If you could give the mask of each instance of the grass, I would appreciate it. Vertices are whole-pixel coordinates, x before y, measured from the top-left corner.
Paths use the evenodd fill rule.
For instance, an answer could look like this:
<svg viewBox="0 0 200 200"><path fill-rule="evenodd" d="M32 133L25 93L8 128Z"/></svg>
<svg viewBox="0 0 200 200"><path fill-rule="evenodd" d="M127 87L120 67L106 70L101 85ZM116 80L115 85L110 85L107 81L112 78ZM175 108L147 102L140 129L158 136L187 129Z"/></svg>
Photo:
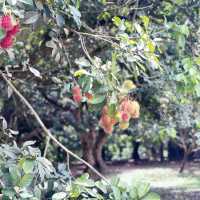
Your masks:
<svg viewBox="0 0 200 200"><path fill-rule="evenodd" d="M159 165L151 166L139 166L128 168L121 169L119 170L121 171L116 174L112 174L111 177L116 175L120 178L123 183L127 184L131 184L135 182L146 182L150 183L151 187L162 188L182 188L191 190L200 189L200 171L199 164L197 165L192 164L192 166L187 167L184 173L179 175L178 171L179 167L180 166L171 164L169 165L163 165L157 166Z"/></svg>

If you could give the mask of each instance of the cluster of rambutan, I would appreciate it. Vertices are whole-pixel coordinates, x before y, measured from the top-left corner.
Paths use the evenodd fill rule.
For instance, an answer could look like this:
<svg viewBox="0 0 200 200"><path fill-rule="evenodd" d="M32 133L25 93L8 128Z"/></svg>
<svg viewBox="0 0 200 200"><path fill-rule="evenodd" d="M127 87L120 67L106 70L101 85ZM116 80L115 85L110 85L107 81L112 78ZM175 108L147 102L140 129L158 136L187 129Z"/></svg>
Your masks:
<svg viewBox="0 0 200 200"><path fill-rule="evenodd" d="M82 95L82 91L81 88L77 85L73 87L72 90L72 94L74 102L79 103L77 104L81 103L81 102L83 99L83 97L86 97L88 101L92 100L93 99L93 95L87 92L83 94Z"/></svg>
<svg viewBox="0 0 200 200"><path fill-rule="evenodd" d="M102 109L101 117L99 123L100 127L107 133L110 134L113 132L114 124L115 126L118 122L119 124L119 128L122 130L124 130L128 128L129 126L129 122L131 118L134 119L139 117L140 111L140 106L138 102L134 100L129 100L128 98L124 98L120 103L118 110L115 114L114 116L110 116L108 110L108 106L104 106L103 111Z"/></svg>
<svg viewBox="0 0 200 200"><path fill-rule="evenodd" d="M5 49L12 47L13 43L13 40L16 35L20 30L20 28L19 23L15 20L13 16L9 15L5 15L1 17L0 18L0 29L3 31L5 36L0 40L0 48Z"/></svg>
<svg viewBox="0 0 200 200"><path fill-rule="evenodd" d="M105 105L102 110L101 117L99 121L99 125L105 132L106 133L110 134L113 132L114 124L115 126L118 120L117 118L119 117L117 115L113 116L110 116L109 114L109 110L107 105Z"/></svg>
<svg viewBox="0 0 200 200"><path fill-rule="evenodd" d="M115 113L110 114L109 110L109 106L107 105L104 106L101 113L101 117L99 121L99 126L106 132L104 133L110 134L112 133L115 125L118 124L120 129L123 130L127 129L129 127L129 123L130 119L132 119L139 118L140 112L140 106L138 102L134 100L130 100L127 96L121 96L119 101L119 105L118 105ZM72 88L72 94L74 102L78 104L80 104L84 97L87 99L88 103L93 100L93 95L87 92L83 93L79 85L77 85ZM126 80L123 85L122 88L122 93L119 94L121 95L124 91L126 92L136 87L132 82L133 81Z"/></svg>

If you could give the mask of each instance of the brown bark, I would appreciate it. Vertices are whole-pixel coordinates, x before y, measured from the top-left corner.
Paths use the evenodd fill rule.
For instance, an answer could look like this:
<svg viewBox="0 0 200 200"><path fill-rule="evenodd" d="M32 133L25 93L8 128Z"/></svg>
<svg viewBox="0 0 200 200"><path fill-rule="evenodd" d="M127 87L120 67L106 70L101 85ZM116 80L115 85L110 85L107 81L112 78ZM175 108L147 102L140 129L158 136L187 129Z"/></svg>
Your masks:
<svg viewBox="0 0 200 200"><path fill-rule="evenodd" d="M188 155L186 150L184 150L184 155L181 165L180 170L179 168L179 173L182 173L184 171L186 163L187 163L187 159Z"/></svg>
<svg viewBox="0 0 200 200"><path fill-rule="evenodd" d="M160 148L160 162L164 162L164 145L161 141L160 146L159 150Z"/></svg>
<svg viewBox="0 0 200 200"><path fill-rule="evenodd" d="M107 140L107 134L103 131L101 131L103 130L99 131L99 134L96 141L94 152L94 156L96 160L96 164L99 170L102 171L106 171L107 167L107 166L103 159L102 155L102 151L103 147Z"/></svg>
<svg viewBox="0 0 200 200"><path fill-rule="evenodd" d="M101 130L97 136L97 133L95 131L91 131L87 133L81 135L81 142L83 154L83 159L85 160L93 166L97 168L101 171L106 171L107 167L102 157L102 149L107 140L107 135L102 131ZM88 168L86 168L86 170L89 174Z"/></svg>
<svg viewBox="0 0 200 200"><path fill-rule="evenodd" d="M90 131L90 132L82 134L80 138L81 140L83 155L83 159L87 161L87 162L93 166L97 165L96 164L95 158L94 157L93 150L95 145L96 139L96 133L94 131Z"/></svg>
<svg viewBox="0 0 200 200"><path fill-rule="evenodd" d="M133 160L134 158L135 163L136 163L141 160L139 154L139 152L140 142L136 142L138 141L134 142L133 143L133 147L134 145L132 156Z"/></svg>
<svg viewBox="0 0 200 200"><path fill-rule="evenodd" d="M184 150L184 155L181 165L179 172L180 173L182 173L184 170L188 160L188 156L191 152L192 151L191 148L189 148L185 147Z"/></svg>
<svg viewBox="0 0 200 200"><path fill-rule="evenodd" d="M180 147L181 145L184 151L184 155L181 166L179 172L180 173L182 173L183 172L188 159L188 155L189 155L192 149L190 145L188 144L187 143L188 138L187 136L189 133L190 129L187 128L185 129L180 130L180 134L181 138L180 139L180 144L181 142Z"/></svg>

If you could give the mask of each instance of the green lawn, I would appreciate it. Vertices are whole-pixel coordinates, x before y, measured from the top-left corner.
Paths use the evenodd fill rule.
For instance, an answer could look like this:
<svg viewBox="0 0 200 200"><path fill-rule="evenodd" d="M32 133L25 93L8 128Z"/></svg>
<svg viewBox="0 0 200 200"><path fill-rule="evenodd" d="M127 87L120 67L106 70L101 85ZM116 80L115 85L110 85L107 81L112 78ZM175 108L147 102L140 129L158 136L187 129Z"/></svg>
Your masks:
<svg viewBox="0 0 200 200"><path fill-rule="evenodd" d="M126 184L130 184L134 182L139 182L141 181L150 183L151 187L171 188L171 187L175 188L196 189L200 188L200 167L197 165L188 167L183 174L179 174L178 171L178 166L173 165L169 165L167 166L150 166L146 167L142 166L141 167L137 166L134 168L135 167L121 169L119 170L121 171L116 174L110 176L112 177L117 175L121 180L123 182Z"/></svg>

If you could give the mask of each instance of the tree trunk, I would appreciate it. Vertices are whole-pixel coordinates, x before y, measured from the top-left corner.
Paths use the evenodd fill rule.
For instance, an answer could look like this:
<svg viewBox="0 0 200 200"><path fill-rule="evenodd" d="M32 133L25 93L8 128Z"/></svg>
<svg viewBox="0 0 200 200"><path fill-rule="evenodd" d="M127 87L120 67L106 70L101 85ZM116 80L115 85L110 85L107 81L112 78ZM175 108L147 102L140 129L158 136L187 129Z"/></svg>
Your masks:
<svg viewBox="0 0 200 200"><path fill-rule="evenodd" d="M168 160L171 161L179 161L183 159L184 155L184 151L179 145L174 142L175 141L170 140L168 143Z"/></svg>
<svg viewBox="0 0 200 200"><path fill-rule="evenodd" d="M96 161L94 157L94 153L93 152L96 140L96 133L94 131L90 131L90 132L82 134L80 138L82 147L83 155L83 159L93 166L96 166ZM88 170L87 168L86 170Z"/></svg>
<svg viewBox="0 0 200 200"><path fill-rule="evenodd" d="M102 154L103 145L106 143L107 139L107 135L104 131L100 130L98 136L97 133L95 131L91 131L88 133L82 134L80 138L81 138L81 142L83 154L83 159L85 160L94 167L96 168L100 171L106 171L107 167L103 159ZM87 167L85 170L86 171L89 173L90 173L90 171Z"/></svg>
<svg viewBox="0 0 200 200"><path fill-rule="evenodd" d="M187 149L184 149L184 155L181 165L179 172L180 173L182 173L184 171L186 163L187 163L188 156L188 152Z"/></svg>
<svg viewBox="0 0 200 200"><path fill-rule="evenodd" d="M157 154L156 149L153 145L151 148L151 155L153 159L153 161L156 161L157 159ZM151 160L151 157L150 158Z"/></svg>
<svg viewBox="0 0 200 200"><path fill-rule="evenodd" d="M95 156L97 166L100 171L106 171L107 167L107 166L104 161L102 155L102 151L103 147L107 140L107 135L104 131L100 130L99 133L99 134L97 138L95 147L94 152L94 158Z"/></svg>
<svg viewBox="0 0 200 200"><path fill-rule="evenodd" d="M164 145L161 141L160 148L160 153L159 151L160 155L160 162L164 162L164 154L163 156L164 149Z"/></svg>
<svg viewBox="0 0 200 200"><path fill-rule="evenodd" d="M138 152L140 144L140 142L134 142L134 146L133 144L134 147L132 155L132 157L136 162L140 160L139 152Z"/></svg>

